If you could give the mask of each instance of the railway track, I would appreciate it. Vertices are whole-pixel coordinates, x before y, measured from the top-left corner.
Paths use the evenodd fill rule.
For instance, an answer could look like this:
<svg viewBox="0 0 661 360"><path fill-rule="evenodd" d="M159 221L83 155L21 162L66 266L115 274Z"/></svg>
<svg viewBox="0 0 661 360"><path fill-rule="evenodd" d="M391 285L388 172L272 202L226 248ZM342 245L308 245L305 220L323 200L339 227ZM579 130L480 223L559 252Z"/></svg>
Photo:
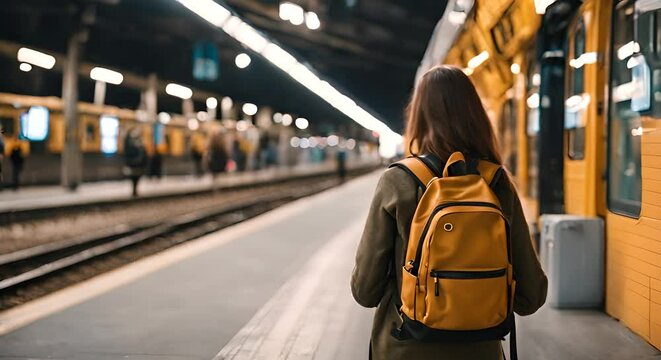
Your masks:
<svg viewBox="0 0 661 360"><path fill-rule="evenodd" d="M151 223L147 222L119 225L65 241L50 243L0 255L0 298L16 296L22 297L27 287L40 288L43 283L62 272L75 271L76 267L110 257L117 253L131 251L139 253L135 258L139 258L170 247L199 237L268 211L288 202L320 192L337 185L339 181L335 178L327 180L303 181L293 181L290 186L284 186L279 190L251 191L228 204L200 209L163 221ZM0 304L0 309L16 305L16 301L11 301L11 305ZM141 251L140 246L151 249Z"/></svg>

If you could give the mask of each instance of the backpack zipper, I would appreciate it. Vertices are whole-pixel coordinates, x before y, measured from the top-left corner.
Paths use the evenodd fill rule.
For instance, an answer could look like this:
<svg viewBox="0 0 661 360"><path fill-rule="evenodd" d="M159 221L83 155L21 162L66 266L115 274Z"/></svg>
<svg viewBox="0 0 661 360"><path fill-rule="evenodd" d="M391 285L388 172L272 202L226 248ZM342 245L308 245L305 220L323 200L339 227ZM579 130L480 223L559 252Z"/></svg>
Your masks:
<svg viewBox="0 0 661 360"><path fill-rule="evenodd" d="M464 202L453 202L442 204L438 206L433 210L428 219L426 223L418 243L415 260L413 261L412 266L410 273L418 276L419 267L420 263L423 246L424 239L428 231L432 221L435 214L444 209L449 207L458 206L479 206L488 207L496 209L501 210L497 205L490 203L486 202L470 201Z"/></svg>
<svg viewBox="0 0 661 360"><path fill-rule="evenodd" d="M502 269L482 271L459 271L437 270L430 270L430 276L434 277L435 289L435 296L440 296L440 290L439 279L457 279L461 280L470 279L482 279L502 277L506 274L507 268Z"/></svg>

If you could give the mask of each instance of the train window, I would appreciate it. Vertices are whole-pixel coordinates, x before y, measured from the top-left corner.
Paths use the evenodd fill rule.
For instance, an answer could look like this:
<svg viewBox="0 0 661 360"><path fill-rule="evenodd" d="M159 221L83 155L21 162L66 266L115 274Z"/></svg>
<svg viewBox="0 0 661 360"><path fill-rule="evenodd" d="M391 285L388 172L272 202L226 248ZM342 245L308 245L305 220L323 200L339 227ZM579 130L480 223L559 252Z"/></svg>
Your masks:
<svg viewBox="0 0 661 360"><path fill-rule="evenodd" d="M584 92L584 62L580 60L585 57L586 50L585 45L586 36L585 25L582 15L580 16L575 23L573 31L568 32L574 36L570 40L572 44L569 55L573 59L569 61L568 80L568 84L566 92L565 107L565 127L567 130L567 137L568 155L571 160L580 160L584 159L585 153L585 121L583 120L589 101L589 95Z"/></svg>
<svg viewBox="0 0 661 360"><path fill-rule="evenodd" d="M14 123L14 118L12 117L0 117L0 127L3 132L4 137L5 136L12 136L15 134Z"/></svg>
<svg viewBox="0 0 661 360"><path fill-rule="evenodd" d="M636 52L637 43L634 38L634 2L623 2L616 6L613 16L612 42L609 108L609 133L608 154L609 158L608 181L608 206L611 211L627 216L639 217L641 206L642 181L641 176L641 142L642 126L639 114L631 109L631 100L635 86L632 81L631 69L626 66L628 62Z"/></svg>

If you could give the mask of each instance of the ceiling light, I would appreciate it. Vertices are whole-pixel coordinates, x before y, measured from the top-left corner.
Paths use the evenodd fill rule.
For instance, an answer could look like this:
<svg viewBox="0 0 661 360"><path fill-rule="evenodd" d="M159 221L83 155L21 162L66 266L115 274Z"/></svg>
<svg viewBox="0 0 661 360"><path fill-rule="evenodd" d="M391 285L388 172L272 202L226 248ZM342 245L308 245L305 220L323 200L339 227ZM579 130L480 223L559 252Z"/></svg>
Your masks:
<svg viewBox="0 0 661 360"><path fill-rule="evenodd" d="M258 31L243 21L233 33L233 36L240 42L249 48L257 52L261 52L266 46L269 42L265 37L261 35Z"/></svg>
<svg viewBox="0 0 661 360"><path fill-rule="evenodd" d="M293 117L289 114L283 114L282 119L282 124L285 126L289 126L291 125L293 121Z"/></svg>
<svg viewBox="0 0 661 360"><path fill-rule="evenodd" d="M296 137L292 137L290 140L290 145L295 148L298 147L299 147L301 138Z"/></svg>
<svg viewBox="0 0 661 360"><path fill-rule="evenodd" d="M112 84L117 85L121 84L123 81L123 75L120 73L115 71L100 67L94 67L90 72L90 77L94 80Z"/></svg>
<svg viewBox="0 0 661 360"><path fill-rule="evenodd" d="M198 130L199 128L199 123L196 119L190 118L192 119L188 119L187 124L188 128L192 131Z"/></svg>
<svg viewBox="0 0 661 360"><path fill-rule="evenodd" d="M235 63L238 68L243 69L250 65L251 61L251 59L249 55L245 53L241 53L237 55L235 59Z"/></svg>
<svg viewBox="0 0 661 360"><path fill-rule="evenodd" d="M221 5L212 0L176 0L184 6L212 24L219 27L223 25L226 20L231 17L231 12Z"/></svg>
<svg viewBox="0 0 661 360"><path fill-rule="evenodd" d="M258 108L255 104L249 103L245 103L242 107L242 111L247 115L248 115L252 116L256 114L258 110Z"/></svg>
<svg viewBox="0 0 661 360"><path fill-rule="evenodd" d="M336 135L330 135L329 137L328 135L327 142L328 146L332 146L330 147L337 146L339 143L339 137Z"/></svg>
<svg viewBox="0 0 661 360"><path fill-rule="evenodd" d="M232 108L233 104L233 100L229 97L223 97L221 100L221 109L225 111L229 111Z"/></svg>
<svg viewBox="0 0 661 360"><path fill-rule="evenodd" d="M305 138L301 138L300 141L300 148L305 149L309 147L310 146L309 139Z"/></svg>
<svg viewBox="0 0 661 360"><path fill-rule="evenodd" d="M160 112L158 115L158 119L160 123L164 124L168 124L171 120L171 117L169 113L165 112Z"/></svg>
<svg viewBox="0 0 661 360"><path fill-rule="evenodd" d="M510 68L511 72L516 75L520 73L520 65L516 63L513 63Z"/></svg>
<svg viewBox="0 0 661 360"><path fill-rule="evenodd" d="M206 105L208 109L216 109L218 105L218 102L216 98L214 97L208 97L206 101Z"/></svg>
<svg viewBox="0 0 661 360"><path fill-rule="evenodd" d="M273 121L276 123L281 123L282 121L283 115L281 113L277 112L273 114Z"/></svg>
<svg viewBox="0 0 661 360"><path fill-rule="evenodd" d="M528 97L526 101L527 105L530 109L534 109L539 107L540 99L539 100L539 95L538 93L534 93Z"/></svg>
<svg viewBox="0 0 661 360"><path fill-rule="evenodd" d="M286 72L288 72L298 61L290 54L277 45L272 43L269 43L262 52L262 55L273 64L277 67Z"/></svg>
<svg viewBox="0 0 661 360"><path fill-rule="evenodd" d="M299 5L289 2L282 2L279 6L279 15L282 20L286 21L290 20L291 16L294 12L297 12L300 7Z"/></svg>
<svg viewBox="0 0 661 360"><path fill-rule="evenodd" d="M309 125L309 121L307 119L303 118L297 118L295 122L296 127L302 130L303 130L307 129Z"/></svg>
<svg viewBox="0 0 661 360"><path fill-rule="evenodd" d="M541 75L538 73L534 73L532 77L532 85L535 86L540 86L541 84Z"/></svg>
<svg viewBox="0 0 661 360"><path fill-rule="evenodd" d="M474 71L474 69L469 67L465 68L463 68L462 71L468 76L472 75Z"/></svg>
<svg viewBox="0 0 661 360"><path fill-rule="evenodd" d="M318 16L315 12L308 12L306 13L305 14L305 23L308 29L312 30L316 30L320 28L321 24L320 20Z"/></svg>
<svg viewBox="0 0 661 360"><path fill-rule="evenodd" d="M172 83L171 83L166 86L166 93L172 96L178 97L182 99L189 99L192 97L193 93L191 89L187 87L178 84Z"/></svg>
<svg viewBox="0 0 661 360"><path fill-rule="evenodd" d="M631 41L626 44L620 47L617 51L617 56L619 60L623 60L628 57L640 51L640 47L638 43L634 41Z"/></svg>
<svg viewBox="0 0 661 360"><path fill-rule="evenodd" d="M17 57L18 61L35 65L47 69L52 69L56 63L56 59L52 56L35 50L23 47L18 50Z"/></svg>
<svg viewBox="0 0 661 360"><path fill-rule="evenodd" d="M475 69L476 68L486 61L489 57L489 53L485 50L468 61L468 67Z"/></svg>
<svg viewBox="0 0 661 360"><path fill-rule="evenodd" d="M28 72L32 70L32 66L30 64L26 63L22 63L19 65L19 69L24 72Z"/></svg>

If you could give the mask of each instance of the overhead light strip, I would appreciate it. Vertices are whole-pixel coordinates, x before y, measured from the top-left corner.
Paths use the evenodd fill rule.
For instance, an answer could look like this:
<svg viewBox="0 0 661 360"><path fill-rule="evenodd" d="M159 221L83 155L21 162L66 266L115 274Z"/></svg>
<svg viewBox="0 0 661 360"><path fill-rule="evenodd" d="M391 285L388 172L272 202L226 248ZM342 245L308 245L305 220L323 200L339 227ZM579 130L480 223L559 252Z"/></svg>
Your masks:
<svg viewBox="0 0 661 360"><path fill-rule="evenodd" d="M236 16L228 9L212 0L175 0L213 25L219 28L244 45L261 55L275 66L280 69L341 112L365 128L377 132L386 139L401 143L401 135L391 130L386 124L379 120L331 85L319 77L306 65L300 62L296 58Z"/></svg>

